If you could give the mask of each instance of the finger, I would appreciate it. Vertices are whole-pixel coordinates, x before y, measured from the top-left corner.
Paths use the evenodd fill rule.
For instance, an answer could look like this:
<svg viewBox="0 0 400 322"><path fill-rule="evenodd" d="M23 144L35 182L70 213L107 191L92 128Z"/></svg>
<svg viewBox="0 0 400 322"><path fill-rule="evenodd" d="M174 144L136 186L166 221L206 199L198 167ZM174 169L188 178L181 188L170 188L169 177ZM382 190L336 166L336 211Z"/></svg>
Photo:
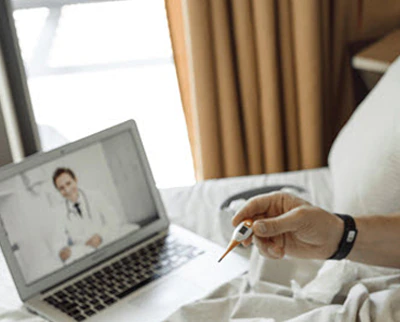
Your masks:
<svg viewBox="0 0 400 322"><path fill-rule="evenodd" d="M273 259L278 259L278 257L276 255L269 251L269 248L273 246L273 244L269 238L266 238L254 237L254 242L260 254L261 255L268 258Z"/></svg>
<svg viewBox="0 0 400 322"><path fill-rule="evenodd" d="M299 225L299 215L297 209L294 209L278 217L263 219L256 220L253 225L253 231L255 236L262 237L271 237L275 236L289 232L293 232L297 230Z"/></svg>
<svg viewBox="0 0 400 322"><path fill-rule="evenodd" d="M279 259L283 258L284 254L284 250L280 247L278 246L274 246L276 247L270 247L268 248L268 252L271 256L271 257L275 259Z"/></svg>
<svg viewBox="0 0 400 322"><path fill-rule="evenodd" d="M282 194L278 192L274 192L255 197L248 200L244 206L236 213L232 220L232 225L236 226L241 222L246 219L251 219L261 214L269 213L277 204L281 204Z"/></svg>
<svg viewBox="0 0 400 322"><path fill-rule="evenodd" d="M252 242L252 236L249 237L245 240L242 242L242 244L244 247L248 247Z"/></svg>
<svg viewBox="0 0 400 322"><path fill-rule="evenodd" d="M285 254L285 235L283 234L281 234L274 237L270 238L272 242L272 245L268 248L268 252L277 258L282 258Z"/></svg>
<svg viewBox="0 0 400 322"><path fill-rule="evenodd" d="M280 250L279 251L279 252L284 251L285 245L285 240L284 235L279 235L271 238L267 238L265 242L264 240L264 243L268 243L268 247L275 247ZM253 241L253 236L250 236L249 238L242 242L242 244L246 247L250 245Z"/></svg>
<svg viewBox="0 0 400 322"><path fill-rule="evenodd" d="M285 247L285 235L283 234L281 234L271 238L271 240L274 245L273 247L280 248L280 249L284 249Z"/></svg>
<svg viewBox="0 0 400 322"><path fill-rule="evenodd" d="M254 240L260 254L265 257L273 259L280 259L284 256L284 252L283 248L275 244L273 240L269 238L265 238L255 237Z"/></svg>

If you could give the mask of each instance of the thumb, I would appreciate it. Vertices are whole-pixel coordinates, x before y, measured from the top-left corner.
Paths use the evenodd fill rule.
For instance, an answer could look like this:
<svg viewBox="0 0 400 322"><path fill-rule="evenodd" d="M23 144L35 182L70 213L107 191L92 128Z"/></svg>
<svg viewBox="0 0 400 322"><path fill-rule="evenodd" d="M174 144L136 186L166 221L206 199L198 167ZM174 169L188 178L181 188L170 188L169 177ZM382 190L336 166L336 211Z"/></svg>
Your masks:
<svg viewBox="0 0 400 322"><path fill-rule="evenodd" d="M294 209L280 216L271 218L263 219L258 220L254 222L253 229L255 235L261 237L271 237L285 233L290 232L296 231L298 227L298 216L296 216L296 212Z"/></svg>

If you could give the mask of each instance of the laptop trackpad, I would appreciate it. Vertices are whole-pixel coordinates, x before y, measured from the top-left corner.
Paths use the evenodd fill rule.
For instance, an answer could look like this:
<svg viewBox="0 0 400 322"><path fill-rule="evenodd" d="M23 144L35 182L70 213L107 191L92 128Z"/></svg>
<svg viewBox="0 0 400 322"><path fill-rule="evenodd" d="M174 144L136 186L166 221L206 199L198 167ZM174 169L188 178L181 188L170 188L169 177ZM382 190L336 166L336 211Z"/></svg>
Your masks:
<svg viewBox="0 0 400 322"><path fill-rule="evenodd" d="M139 294L128 303L135 308L135 319L142 320L139 317L143 316L146 321L159 321L166 318L176 310L183 305L191 302L206 294L206 292L197 285L190 281L176 275L171 275L163 281L152 288Z"/></svg>

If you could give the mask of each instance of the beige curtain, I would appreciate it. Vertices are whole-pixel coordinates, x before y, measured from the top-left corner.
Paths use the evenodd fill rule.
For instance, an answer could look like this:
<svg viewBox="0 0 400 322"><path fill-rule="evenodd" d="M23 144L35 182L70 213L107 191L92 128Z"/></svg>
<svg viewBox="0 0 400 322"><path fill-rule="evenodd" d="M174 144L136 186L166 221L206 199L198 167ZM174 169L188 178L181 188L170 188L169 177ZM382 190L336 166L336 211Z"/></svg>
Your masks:
<svg viewBox="0 0 400 322"><path fill-rule="evenodd" d="M359 1L338 0L165 0L183 106L198 180L319 167L325 164L328 151L335 136L354 109L350 62L346 45L350 38L362 38L357 29L357 19L368 6L368 0L360 7Z"/></svg>

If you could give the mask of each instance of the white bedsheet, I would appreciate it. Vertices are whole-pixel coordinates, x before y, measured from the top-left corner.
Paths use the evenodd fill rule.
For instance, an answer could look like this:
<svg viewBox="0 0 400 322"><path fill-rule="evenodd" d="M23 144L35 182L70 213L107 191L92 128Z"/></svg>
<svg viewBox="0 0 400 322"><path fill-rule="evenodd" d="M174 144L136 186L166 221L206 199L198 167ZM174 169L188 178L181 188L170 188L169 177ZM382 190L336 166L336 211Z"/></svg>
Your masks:
<svg viewBox="0 0 400 322"><path fill-rule="evenodd" d="M251 248L238 250L242 255L251 256L250 272L215 290L206 298L185 306L173 314L167 321L174 322L227 321L231 322L280 321L306 322L313 321L336 321L340 322L361 321L400 321L400 270L365 265L345 260L341 261L314 261L289 258L277 261L266 259L259 255L257 249ZM187 189L175 189L162 192L173 221L197 233L218 243L226 245L226 241L221 239L220 228L216 220L220 204L228 197L240 191L267 185L286 184L302 186L308 191L300 196L325 209L332 211L332 190L329 169L323 168L316 170L208 181Z"/></svg>
<svg viewBox="0 0 400 322"><path fill-rule="evenodd" d="M398 314L391 304L398 303L397 284L400 278L396 270L389 270L351 263L347 266L357 265L357 273L354 278L357 281L364 277L362 284L358 284L353 280L348 282L341 291L344 297L349 289L353 299L351 303L347 299L345 305L326 305L309 299L312 293L302 286L313 280L322 264L322 261L303 261L288 259L277 261L266 260L258 256L257 250L240 248L239 252L246 256L251 256L251 272L247 275L239 278L212 293L208 298L185 307L174 314L169 320L174 321L277 321L294 318L298 321L348 321L342 317L352 321L351 317L360 316L361 310L365 317L372 309L374 314L389 311ZM282 184L298 185L308 190L302 196L319 206L332 211L332 193L330 172L327 168L319 169L278 174L250 176L217 180L209 180L190 187L167 189L161 191L165 206L172 223L178 224L220 244L225 246L217 220L220 206L225 199L232 195L245 190L271 185ZM44 321L39 317L32 315L23 308L2 255L0 259L0 321ZM335 319L330 313L344 312ZM351 289L352 282L357 284ZM291 280L297 281L291 286Z"/></svg>
<svg viewBox="0 0 400 322"><path fill-rule="evenodd" d="M253 252L250 274L242 276L219 288L210 294L206 298L185 306L169 317L168 322L201 322L205 321L254 322L290 321L295 322L316 322L333 321L337 322L370 321L394 322L400 320L400 270L363 265L348 261L326 261L323 267L328 274L330 279L339 279L339 289L326 284L326 277L317 274L323 262L289 259L277 261L263 259ZM301 285L319 285L311 291L304 287L308 294L301 294L297 288L290 285L290 280L294 280ZM327 304L320 301L328 292L333 294L332 303ZM350 279L345 275L351 273Z"/></svg>

